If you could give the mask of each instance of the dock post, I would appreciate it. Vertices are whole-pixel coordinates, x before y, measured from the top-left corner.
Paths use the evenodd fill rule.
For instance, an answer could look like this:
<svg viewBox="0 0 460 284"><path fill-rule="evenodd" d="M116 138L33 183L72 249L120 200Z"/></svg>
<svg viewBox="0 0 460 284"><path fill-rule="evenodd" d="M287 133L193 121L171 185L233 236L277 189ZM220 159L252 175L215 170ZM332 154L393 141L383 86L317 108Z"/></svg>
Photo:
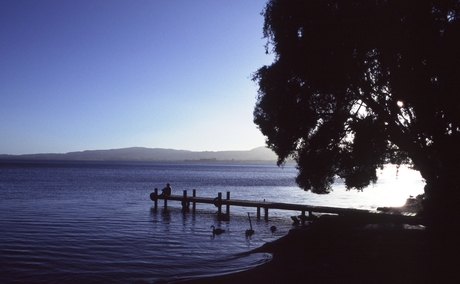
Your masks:
<svg viewBox="0 0 460 284"><path fill-rule="evenodd" d="M260 217L260 207L257 207L257 218L259 221Z"/></svg>
<svg viewBox="0 0 460 284"><path fill-rule="evenodd" d="M221 204L222 198L222 193L220 192L218 193L217 202L218 212L218 216L221 216L222 212Z"/></svg>
<svg viewBox="0 0 460 284"><path fill-rule="evenodd" d="M228 203L226 206L226 213L228 217L230 214L230 206ZM230 193L228 190L227 193L226 200L230 200Z"/></svg>
<svg viewBox="0 0 460 284"><path fill-rule="evenodd" d="M265 216L265 221L268 221L268 207L263 208L265 209L265 215L264 218Z"/></svg>
<svg viewBox="0 0 460 284"><path fill-rule="evenodd" d="M305 214L305 210L302 210L301 215L301 219L302 225L305 225L306 218Z"/></svg>
<svg viewBox="0 0 460 284"><path fill-rule="evenodd" d="M193 202L192 207L193 212L195 212L196 206L196 202ZM195 197L196 197L196 189L193 189L192 196Z"/></svg>
<svg viewBox="0 0 460 284"><path fill-rule="evenodd" d="M158 195L158 188L155 188L154 191L156 197L154 201L154 206L156 210L158 203L158 197L157 199Z"/></svg>
<svg viewBox="0 0 460 284"><path fill-rule="evenodd" d="M189 208L187 200L187 190L183 190L183 199L181 203L182 207L182 209L184 212L188 210Z"/></svg>

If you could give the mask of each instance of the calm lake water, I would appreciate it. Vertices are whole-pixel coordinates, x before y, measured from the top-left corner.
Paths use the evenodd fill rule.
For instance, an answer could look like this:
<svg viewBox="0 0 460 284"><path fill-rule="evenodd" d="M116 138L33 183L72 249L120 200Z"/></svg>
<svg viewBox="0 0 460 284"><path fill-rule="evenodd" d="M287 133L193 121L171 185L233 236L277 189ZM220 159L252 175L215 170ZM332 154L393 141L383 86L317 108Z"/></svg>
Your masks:
<svg viewBox="0 0 460 284"><path fill-rule="evenodd" d="M247 269L271 260L271 254L238 255L284 236L293 226L289 217L300 212L270 210L268 221L256 220L255 208L231 207L231 221L216 221L216 206L198 204L196 213L183 213L178 202L170 201L167 211L160 206L155 209L149 195L155 187L163 188L167 182L171 183L174 194L182 194L183 190L197 190L197 196L216 197L218 192L230 191L232 199L262 200L292 203L350 208L375 209L380 206L401 206L408 196L422 193L424 184L418 173L404 168L400 169L398 177L393 166L381 172L379 182L361 192L346 190L340 181L334 188L334 192L328 195L315 195L298 188L295 183L296 168L291 163L279 169L275 164L258 163L155 163L0 161L0 283L20 282L35 283L154 283L179 279L226 273ZM249 228L248 211L252 217L252 223L255 234L250 238L245 238L245 230ZM224 234L212 237L210 225L226 229ZM273 225L278 227L274 234L268 229Z"/></svg>

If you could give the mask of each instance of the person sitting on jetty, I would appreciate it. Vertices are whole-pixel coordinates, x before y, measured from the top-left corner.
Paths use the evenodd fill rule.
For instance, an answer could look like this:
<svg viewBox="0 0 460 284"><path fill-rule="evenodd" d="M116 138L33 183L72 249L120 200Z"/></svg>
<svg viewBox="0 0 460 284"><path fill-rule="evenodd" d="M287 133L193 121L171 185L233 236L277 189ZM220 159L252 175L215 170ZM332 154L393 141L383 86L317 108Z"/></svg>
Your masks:
<svg viewBox="0 0 460 284"><path fill-rule="evenodd" d="M161 192L160 196L170 196L172 191L172 189L169 183L167 183L165 188L162 189L162 194Z"/></svg>

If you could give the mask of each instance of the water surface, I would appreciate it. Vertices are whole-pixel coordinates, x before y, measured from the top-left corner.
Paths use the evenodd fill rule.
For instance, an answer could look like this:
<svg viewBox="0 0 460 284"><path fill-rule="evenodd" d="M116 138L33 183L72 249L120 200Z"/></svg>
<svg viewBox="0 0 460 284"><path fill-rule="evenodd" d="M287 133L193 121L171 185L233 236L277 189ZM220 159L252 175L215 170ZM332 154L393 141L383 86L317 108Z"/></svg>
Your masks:
<svg viewBox="0 0 460 284"><path fill-rule="evenodd" d="M262 200L303 204L374 209L379 206L401 205L408 196L423 192L423 184L419 176L410 171L401 171L397 180L394 168L381 174L381 182L363 192L347 192L341 182L336 185L332 194L320 196L298 189L294 180L296 173L295 166L287 164L283 169L270 164L226 163L126 163L104 162L51 162L1 161L0 166L0 250L0 282L93 283L154 283L159 281L232 272L252 267L270 260L271 256L267 254L256 254L242 257L238 255L284 235L292 228L290 217L299 213L271 209L268 221L256 220L256 208L231 207L231 221L221 222L216 220L216 207L212 205L197 205L197 213L183 213L179 203L170 201L168 209L154 208L149 196L154 187L162 188L169 181L172 185L174 194L182 194L183 190L197 189L197 196L216 197L218 192L230 192L233 199ZM246 238L245 230L249 228L248 211L252 217L252 224L256 233L250 238ZM225 229L226 233L212 238L210 225ZM268 229L274 224L278 229L274 234Z"/></svg>

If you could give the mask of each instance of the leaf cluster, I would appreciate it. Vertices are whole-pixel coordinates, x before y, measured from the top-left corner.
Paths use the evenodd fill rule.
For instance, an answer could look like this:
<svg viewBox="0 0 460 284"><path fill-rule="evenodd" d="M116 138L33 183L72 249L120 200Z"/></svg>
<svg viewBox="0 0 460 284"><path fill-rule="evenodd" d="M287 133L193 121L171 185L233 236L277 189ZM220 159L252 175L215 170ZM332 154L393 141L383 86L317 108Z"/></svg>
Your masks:
<svg viewBox="0 0 460 284"><path fill-rule="evenodd" d="M269 66L262 66L252 77L259 84L259 93L254 111L254 121L266 138L266 143L278 156L279 165L289 158L295 158L299 171L297 182L302 188L318 193L328 193L336 177L343 178L347 187L361 189L376 181L376 169L387 163L411 163L427 179L439 177L449 161L460 157L458 147L460 140L460 0L374 0L370 1L354 0L347 1L319 0L273 0L268 2L264 10L264 35L267 40L266 51L275 54L275 61Z"/></svg>

